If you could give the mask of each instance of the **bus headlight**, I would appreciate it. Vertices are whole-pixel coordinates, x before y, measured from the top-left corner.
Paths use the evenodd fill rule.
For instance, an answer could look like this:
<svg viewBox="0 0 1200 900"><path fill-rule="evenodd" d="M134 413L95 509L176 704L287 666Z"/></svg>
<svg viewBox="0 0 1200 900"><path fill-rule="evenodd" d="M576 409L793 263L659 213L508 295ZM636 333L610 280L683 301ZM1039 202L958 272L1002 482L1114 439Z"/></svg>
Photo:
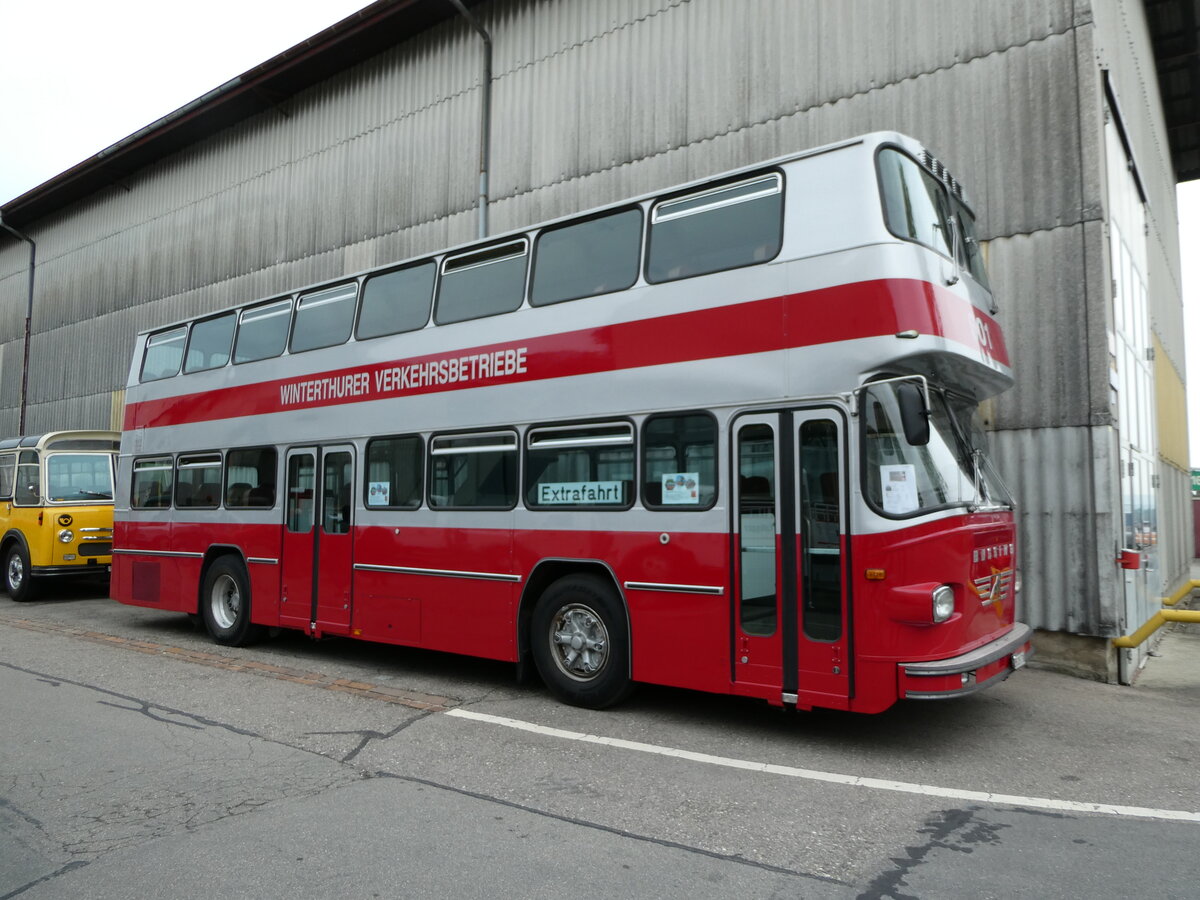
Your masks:
<svg viewBox="0 0 1200 900"><path fill-rule="evenodd" d="M944 622L950 618L954 611L954 590L948 585L942 585L932 591L932 606L933 622L938 623Z"/></svg>
<svg viewBox="0 0 1200 900"><path fill-rule="evenodd" d="M58 533L58 539L61 543L68 544L74 540L74 533L69 529L64 529Z"/></svg>

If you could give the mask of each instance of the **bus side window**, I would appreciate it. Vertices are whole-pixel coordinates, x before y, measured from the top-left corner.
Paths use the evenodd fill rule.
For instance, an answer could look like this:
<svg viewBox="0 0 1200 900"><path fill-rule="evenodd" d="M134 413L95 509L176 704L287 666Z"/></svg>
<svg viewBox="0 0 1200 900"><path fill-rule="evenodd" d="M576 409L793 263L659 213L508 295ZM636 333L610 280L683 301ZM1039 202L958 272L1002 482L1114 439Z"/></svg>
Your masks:
<svg viewBox="0 0 1200 900"><path fill-rule="evenodd" d="M421 503L424 451L422 440L419 436L402 436L373 439L367 445L367 473L364 485L365 492L364 505L368 508L416 509Z"/></svg>
<svg viewBox="0 0 1200 900"><path fill-rule="evenodd" d="M130 503L133 508L170 508L173 477L173 461L171 457L136 459L133 466Z"/></svg>
<svg viewBox="0 0 1200 900"><path fill-rule="evenodd" d="M750 179L660 201L652 211L646 266L646 279L653 284L765 262L776 257L782 246L783 210L783 181L780 173L770 173Z"/></svg>
<svg viewBox="0 0 1200 900"><path fill-rule="evenodd" d="M225 460L225 507L230 508L273 508L275 501L275 493L277 462L277 454L275 448L250 448L228 450Z"/></svg>
<svg viewBox="0 0 1200 900"><path fill-rule="evenodd" d="M11 453L9 454L0 455L0 500L6 500L12 498L15 478L16 455Z"/></svg>
<svg viewBox="0 0 1200 900"><path fill-rule="evenodd" d="M40 486L40 469L37 454L31 451L22 451L19 456L18 464L16 468L16 479L14 497L16 504L30 506L39 505L41 501Z"/></svg>
<svg viewBox="0 0 1200 900"><path fill-rule="evenodd" d="M710 509L716 500L716 422L711 416L701 413L686 413L654 416L648 419L642 429L643 502L648 508L680 511Z"/></svg>

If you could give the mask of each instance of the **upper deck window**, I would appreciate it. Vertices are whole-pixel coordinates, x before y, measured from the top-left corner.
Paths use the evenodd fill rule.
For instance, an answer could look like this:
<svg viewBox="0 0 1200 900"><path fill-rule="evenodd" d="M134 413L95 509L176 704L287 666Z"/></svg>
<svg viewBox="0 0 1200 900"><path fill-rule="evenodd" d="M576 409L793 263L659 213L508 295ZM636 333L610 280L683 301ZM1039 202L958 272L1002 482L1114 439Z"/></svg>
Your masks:
<svg viewBox="0 0 1200 900"><path fill-rule="evenodd" d="M513 311L521 305L524 295L526 266L528 247L525 238L443 259L442 274L439 286L435 320L439 324L448 324Z"/></svg>
<svg viewBox="0 0 1200 900"><path fill-rule="evenodd" d="M140 378L142 382L158 380L174 376L179 372L187 331L186 325L156 333L147 336Z"/></svg>
<svg viewBox="0 0 1200 900"><path fill-rule="evenodd" d="M878 154L878 161L885 217L888 229L897 237L918 242L946 256L952 256L952 243L949 202L943 185L931 174L910 157L896 149L886 148Z"/></svg>
<svg viewBox="0 0 1200 900"><path fill-rule="evenodd" d="M646 278L651 282L664 282L769 261L777 255L782 245L782 176L776 172L767 175L717 187L661 202L654 207L651 220Z"/></svg>
<svg viewBox="0 0 1200 900"><path fill-rule="evenodd" d="M359 340L420 329L428 322L436 270L436 263L430 261L373 276L366 280L363 290L363 297L356 334Z"/></svg>
<svg viewBox="0 0 1200 900"><path fill-rule="evenodd" d="M962 263L978 283L986 288L990 288L985 264L976 229L975 217L960 199L955 198L953 202L956 218L961 227L963 251L965 258Z"/></svg>
<svg viewBox="0 0 1200 900"><path fill-rule="evenodd" d="M234 363L241 363L275 357L281 354L287 341L290 320L291 302L290 298L243 310L241 314L234 355Z"/></svg>
<svg viewBox="0 0 1200 900"><path fill-rule="evenodd" d="M236 321L236 313L229 313L197 322L192 325L184 367L185 374L221 367L228 364Z"/></svg>
<svg viewBox="0 0 1200 900"><path fill-rule="evenodd" d="M345 342L349 337L354 318L355 302L357 298L357 283L352 282L302 295L298 301L290 347L292 353L337 345Z"/></svg>
<svg viewBox="0 0 1200 900"><path fill-rule="evenodd" d="M641 244L642 214L640 209L631 209L546 230L538 236L535 251L530 301L535 307L627 289L637 281Z"/></svg>

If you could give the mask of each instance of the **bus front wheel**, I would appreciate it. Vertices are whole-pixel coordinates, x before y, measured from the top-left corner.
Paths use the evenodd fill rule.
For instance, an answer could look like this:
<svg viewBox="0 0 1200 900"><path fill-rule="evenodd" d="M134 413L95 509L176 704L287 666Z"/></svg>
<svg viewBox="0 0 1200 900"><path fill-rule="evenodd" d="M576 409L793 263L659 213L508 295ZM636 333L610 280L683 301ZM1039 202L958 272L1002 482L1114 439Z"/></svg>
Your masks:
<svg viewBox="0 0 1200 900"><path fill-rule="evenodd" d="M553 695L569 704L595 709L605 708L623 699L630 692L628 630L623 606L610 587L598 578L588 575L575 575L560 579L550 586L538 601L532 620L532 652L539 673Z"/></svg>
<svg viewBox="0 0 1200 900"><path fill-rule="evenodd" d="M4 553L3 568L5 589L13 601L21 602L31 599L33 595L29 557L22 545L14 541Z"/></svg>
<svg viewBox="0 0 1200 900"><path fill-rule="evenodd" d="M204 580L201 597L201 614L206 628L215 643L228 646L243 646L259 639L263 632L262 627L251 623L250 593L246 573L241 562L227 555L216 560L209 569Z"/></svg>

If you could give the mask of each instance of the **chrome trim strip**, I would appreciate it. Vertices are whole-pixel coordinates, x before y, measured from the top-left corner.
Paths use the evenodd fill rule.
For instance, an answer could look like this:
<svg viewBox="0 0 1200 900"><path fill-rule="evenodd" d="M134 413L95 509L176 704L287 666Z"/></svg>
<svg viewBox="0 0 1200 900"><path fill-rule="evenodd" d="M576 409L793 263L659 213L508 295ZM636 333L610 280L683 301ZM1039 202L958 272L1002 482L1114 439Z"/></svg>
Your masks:
<svg viewBox="0 0 1200 900"><path fill-rule="evenodd" d="M200 552L168 551L135 550L120 548L113 548L113 554L137 556L166 557L193 558L202 559L205 555Z"/></svg>
<svg viewBox="0 0 1200 900"><path fill-rule="evenodd" d="M111 527L90 527L88 528L81 528L78 530L82 533L86 533L105 532L111 534L113 530Z"/></svg>
<svg viewBox="0 0 1200 900"><path fill-rule="evenodd" d="M413 574L440 577L461 578L518 583L523 579L521 575L451 570L429 569L423 568L392 566L355 563L353 569L361 571L372 571L388 573Z"/></svg>
<svg viewBox="0 0 1200 900"><path fill-rule="evenodd" d="M690 593L708 595L723 595L725 589L721 586L694 585L659 583L625 582L623 587L627 590L639 590L678 593Z"/></svg>
<svg viewBox="0 0 1200 900"><path fill-rule="evenodd" d="M246 559L248 563L270 565L279 565L279 559L265 558L255 558L251 557Z"/></svg>

